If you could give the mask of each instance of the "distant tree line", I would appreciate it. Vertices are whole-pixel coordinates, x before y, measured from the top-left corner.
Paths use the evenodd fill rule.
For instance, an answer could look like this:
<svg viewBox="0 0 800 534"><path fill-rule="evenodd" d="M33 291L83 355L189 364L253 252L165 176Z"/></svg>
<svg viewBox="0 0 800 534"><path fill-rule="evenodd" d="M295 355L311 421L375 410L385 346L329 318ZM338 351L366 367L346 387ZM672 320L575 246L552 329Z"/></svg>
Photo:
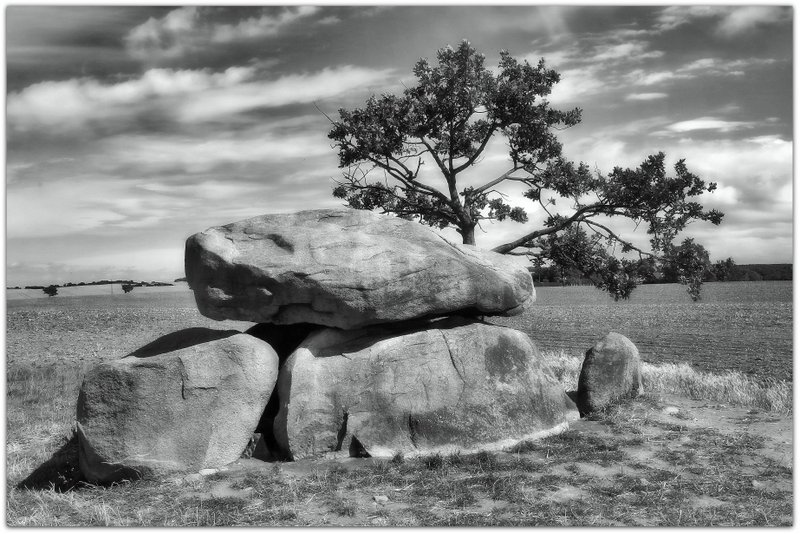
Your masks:
<svg viewBox="0 0 800 534"><path fill-rule="evenodd" d="M137 287L150 287L171 286L174 284L170 283L153 281L147 282L143 281L137 282L130 280L99 280L101 281L83 282L76 283L70 282L58 285L57 283L54 287L73 287L118 284L128 284ZM24 289L43 289L47 286L37 285L24 286ZM19 285L17 287L7 289L20 289Z"/></svg>
<svg viewBox="0 0 800 534"><path fill-rule="evenodd" d="M74 287L121 284L122 288L125 293L129 293L136 287L150 287L173 286L171 283L152 281L148 282L143 281L137 282L130 280L102 280L98 281L73 283L71 282L60 285L52 284L47 286L39 285L33 285L25 286L24 289L33 290L41 290L50 297L57 295L59 287ZM7 289L22 289L18 286L13 287L7 287Z"/></svg>

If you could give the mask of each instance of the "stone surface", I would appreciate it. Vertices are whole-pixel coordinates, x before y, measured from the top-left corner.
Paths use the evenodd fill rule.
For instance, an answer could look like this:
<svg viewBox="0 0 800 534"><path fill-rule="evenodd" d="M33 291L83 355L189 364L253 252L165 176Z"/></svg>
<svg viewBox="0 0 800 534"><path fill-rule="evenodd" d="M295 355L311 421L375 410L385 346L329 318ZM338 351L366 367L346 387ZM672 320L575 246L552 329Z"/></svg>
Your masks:
<svg viewBox="0 0 800 534"><path fill-rule="evenodd" d="M573 402L568 398L528 337L520 331L459 317L417 322L410 325L375 326L356 331L325 329L312 334L285 362L277 382L281 405L274 427L276 440L287 456L294 459L344 455L358 456L361 449L373 457L409 456L460 451L469 452L499 449L564 430L570 421L579 418Z"/></svg>
<svg viewBox="0 0 800 534"><path fill-rule="evenodd" d="M641 371L641 360L637 347L627 337L611 331L586 352L579 379L577 394L577 406L582 416L605 409L622 399L638 396L643 390Z"/></svg>
<svg viewBox="0 0 800 534"><path fill-rule="evenodd" d="M233 331L219 331L202 328L191 328L167 335L119 360L99 364L88 372L80 390L77 410L80 468L90 482L105 482L178 471L217 468L238 459L252 435L276 383L279 358L268 344L252 336Z"/></svg>
<svg viewBox="0 0 800 534"><path fill-rule="evenodd" d="M231 319L280 324L309 323L348 329L421 317L459 313L481 315L510 315L521 313L534 299L532 279L526 268L506 256L464 245L451 244L426 226L391 216L346 208L260 216L192 235L186 242L185 266L187 279L202 314L217 320Z"/></svg>

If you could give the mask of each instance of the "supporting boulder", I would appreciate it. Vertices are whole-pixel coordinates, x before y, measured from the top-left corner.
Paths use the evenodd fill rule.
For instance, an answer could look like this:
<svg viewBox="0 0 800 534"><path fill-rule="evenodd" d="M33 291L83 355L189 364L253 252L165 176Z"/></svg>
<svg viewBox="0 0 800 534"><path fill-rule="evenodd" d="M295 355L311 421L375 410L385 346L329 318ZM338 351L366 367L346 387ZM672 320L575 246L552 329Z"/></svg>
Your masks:
<svg viewBox="0 0 800 534"><path fill-rule="evenodd" d="M186 242L185 265L187 279L202 314L216 320L228 319L280 324L309 323L345 329L353 329L375 324L454 314L491 315L516 315L534 301L533 283L527 268L503 255L449 242L428 227L415 222L362 210L342 208L262 216L210 229L190 237Z"/></svg>
<svg viewBox="0 0 800 534"><path fill-rule="evenodd" d="M278 357L268 344L252 336L235 331L219 331L202 328L191 328L167 335L119 360L99 364L88 372L81 387L77 409L80 469L90 482L108 482L179 471L221 467L237 459L247 445L274 388L278 371Z"/></svg>
<svg viewBox="0 0 800 534"><path fill-rule="evenodd" d="M586 352L579 379L576 402L581 416L604 410L620 400L637 396L642 393L641 361L638 349L627 337L611 331Z"/></svg>
<svg viewBox="0 0 800 534"><path fill-rule="evenodd" d="M469 319L454 317L405 325L375 326L356 331L325 329L312 334L289 358L282 368L277 385L281 404L274 426L275 437L286 456L294 459L357 454L362 450L371 456L390 457L399 452L407 456L461 451L470 452L499 449L565 430L570 419L577 419L577 411L528 337L522 332Z"/></svg>

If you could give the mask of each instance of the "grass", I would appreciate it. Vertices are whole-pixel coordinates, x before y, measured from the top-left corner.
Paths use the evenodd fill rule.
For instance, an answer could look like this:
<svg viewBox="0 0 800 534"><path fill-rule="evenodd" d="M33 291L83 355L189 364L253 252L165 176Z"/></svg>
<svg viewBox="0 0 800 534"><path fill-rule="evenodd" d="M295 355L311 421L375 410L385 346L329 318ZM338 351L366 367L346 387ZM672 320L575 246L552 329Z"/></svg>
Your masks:
<svg viewBox="0 0 800 534"><path fill-rule="evenodd" d="M770 378L759 379L748 376L738 371L725 371L718 374L696 370L685 363L676 364L672 363L656 364L642 363L642 374L645 390L654 393L674 394L690 398L721 402L736 406L757 409L784 415L792 415L793 407L792 383ZM543 356L548 362L559 380L567 390L576 389L583 359L562 352L544 352Z"/></svg>
<svg viewBox="0 0 800 534"><path fill-rule="evenodd" d="M774 526L792 524L791 469L768 459L753 463L765 443L760 436L692 428L687 414L677 413L667 422L651 416L661 410L655 396L646 396L602 415L596 423L603 431L587 434L574 430L522 446L510 453L403 458L401 454L388 461L361 460L355 469L324 465L303 476L289 475L278 465L262 472L234 475L223 473L196 481L144 480L106 487L82 484L77 466L74 432L75 404L84 369L98 361L116 358L165 333L189 326L238 327L233 324L216 324L199 316L191 302L136 300L118 302L122 296L77 306L50 298L33 306L9 305L7 321L6 418L7 525L17 526L293 526L316 525L371 526ZM764 332L762 367L768 368L785 335L791 340L791 312L779 307L760 302L723 305L712 299L696 308L668 302L672 309L633 302L633 306L579 305L550 325L552 332L568 339L576 317L585 333L610 326L602 321L625 320L624 325L655 336L690 325L686 342L697 342L701 330L712 331L726 320L733 321L720 336L739 328L743 351L752 356L753 332ZM668 362L643 364L645 390L702 399L784 415L792 413L791 382L742 370L699 371L686 364ZM575 388L581 363L580 351L552 350L543 352L567 391ZM533 322L525 332L565 311L563 306L542 307L520 317ZM223 483L237 492L216 498L213 489ZM759 316L747 315L759 306L773 310ZM579 341L584 351L592 342ZM645 458L633 451L649 450ZM709 312L706 327L699 322Z"/></svg>
<svg viewBox="0 0 800 534"><path fill-rule="evenodd" d="M601 416L608 433L588 434L570 431L539 441L523 444L508 454L457 454L408 459L398 455L387 461L366 460L360 468L321 467L300 478L284 476L278 466L270 473L251 473L232 480L225 472L180 486L167 481L145 480L105 487L82 484L76 463L76 445L73 435L74 405L82 374L81 366L10 369L8 373L7 523L16 526L201 526L281 525L506 526L603 526L626 525L659 526L752 526L783 525L791 523L791 490L767 491L773 480L791 480L791 469L769 462L752 473L743 470L753 452L763 446L763 438L746 434L729 435L707 430L690 430L678 413L669 424L648 419L647 413L659 410L655 398L649 395ZM763 410L764 388L740 374L720 378L679 366L644 365L648 390L678 388L677 393L708 394L726 402L755 403ZM558 352L545 354L565 385L576 385L580 360ZM649 462L630 460L629 450L663 440ZM246 492L239 497L214 498L209 488L223 482ZM790 414L790 405L772 404L772 410ZM373 496L388 495L388 504L377 504ZM714 504L697 509L696 501Z"/></svg>

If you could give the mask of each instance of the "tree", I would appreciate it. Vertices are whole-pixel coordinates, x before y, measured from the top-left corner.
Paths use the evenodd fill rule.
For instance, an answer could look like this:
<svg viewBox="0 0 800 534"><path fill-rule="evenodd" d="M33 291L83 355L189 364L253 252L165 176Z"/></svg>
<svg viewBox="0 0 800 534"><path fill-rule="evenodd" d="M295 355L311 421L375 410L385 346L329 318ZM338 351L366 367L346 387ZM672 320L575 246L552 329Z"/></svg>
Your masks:
<svg viewBox="0 0 800 534"><path fill-rule="evenodd" d="M711 266L711 270L717 281L729 281L736 267L736 265L733 259L729 257L725 260L720 260L716 262Z"/></svg>
<svg viewBox="0 0 800 534"><path fill-rule="evenodd" d="M329 133L338 153L343 176L332 192L356 209L376 209L440 228L456 228L465 244L475 244L475 229L482 221L507 219L521 223L529 222L525 208L509 204L498 187L513 184L521 186L525 197L540 206L546 216L542 228L527 231L518 238L495 248L496 252L537 256L559 266L579 269L597 285L618 298L626 298L641 279L637 274L640 260L663 257L680 231L694 219L720 224L723 214L715 210L708 211L690 199L717 188L688 171L683 159L674 164L674 176L667 176L664 153L652 154L636 169L615 168L607 176L566 159L554 132L580 123L581 109L562 111L552 108L546 98L561 78L541 60L535 65L518 61L502 50L497 75L484 66L484 58L465 40L455 49L448 47L438 50L436 66L421 58L413 70L418 82L400 95L371 96L362 109L341 110ZM463 172L477 164L494 136L505 137L511 166L502 174L476 187L458 185ZM623 218L646 226L650 239L650 250L644 250L625 240L605 223L609 218ZM439 176L438 187L419 176L424 163L432 161ZM616 253L638 253L638 260L616 257ZM568 207L558 206L557 197L568 203Z"/></svg>
<svg viewBox="0 0 800 534"><path fill-rule="evenodd" d="M51 297L57 295L58 291L58 286L54 285L49 285L51 286L43 287L42 289L44 293Z"/></svg>
<svg viewBox="0 0 800 534"><path fill-rule="evenodd" d="M669 246L666 252L665 280L671 282L678 282L687 285L687 291L694 301L700 300L701 287L704 279L711 269L711 265L707 251L701 244L695 243L693 239L687 238L678 246Z"/></svg>
<svg viewBox="0 0 800 534"><path fill-rule="evenodd" d="M135 285L131 283L123 283L121 286L122 289L126 294L130 292L134 289Z"/></svg>

